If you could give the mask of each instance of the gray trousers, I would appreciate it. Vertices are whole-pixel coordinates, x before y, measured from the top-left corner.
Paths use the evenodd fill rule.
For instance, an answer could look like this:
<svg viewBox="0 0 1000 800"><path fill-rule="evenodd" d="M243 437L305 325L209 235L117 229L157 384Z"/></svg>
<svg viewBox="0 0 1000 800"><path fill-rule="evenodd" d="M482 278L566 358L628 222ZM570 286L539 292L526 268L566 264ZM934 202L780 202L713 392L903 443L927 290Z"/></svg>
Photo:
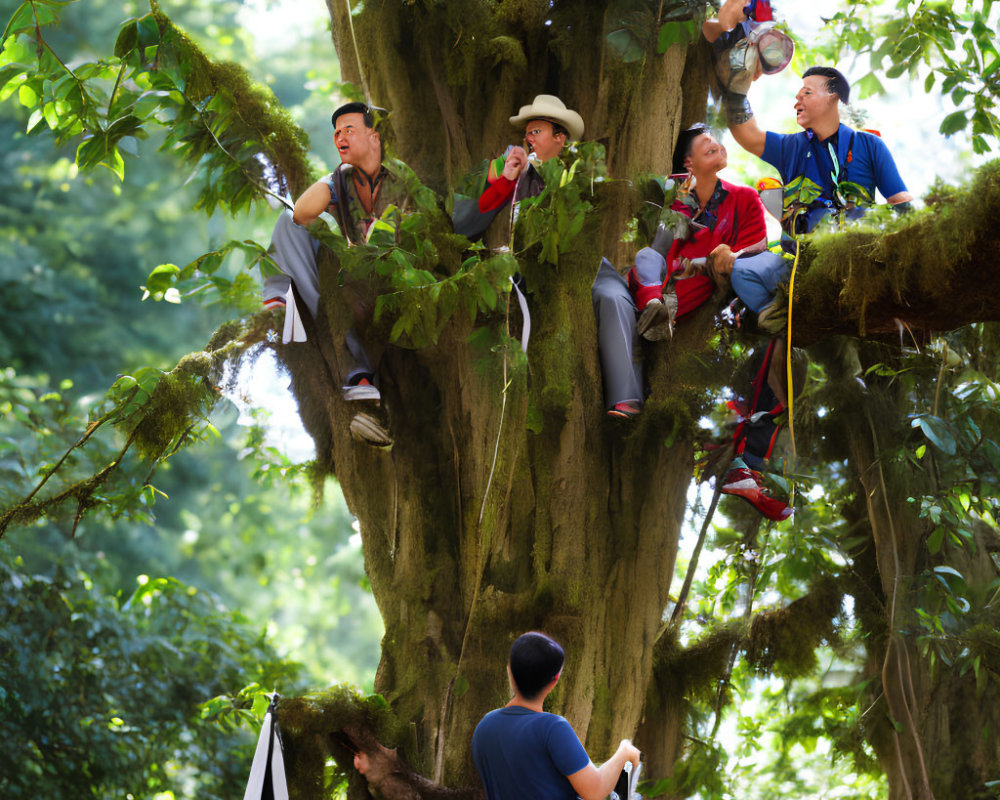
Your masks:
<svg viewBox="0 0 1000 800"><path fill-rule="evenodd" d="M269 253L283 274L269 276L264 279L262 297L264 301L279 297L284 299L292 282L314 321L316 319L320 298L318 272L316 257L320 243L310 235L307 229L294 223L291 210L284 210L279 217L273 231ZM370 377L374 374L371 363L356 329L352 326L345 335L345 348L338 348L352 363L347 364L346 384L352 384L362 377Z"/></svg>
<svg viewBox="0 0 1000 800"><path fill-rule="evenodd" d="M605 404L608 410L621 402L643 403L643 371L636 326L638 315L637 307L625 280L605 257L601 263L592 286L592 298L598 333L599 351L603 377Z"/></svg>

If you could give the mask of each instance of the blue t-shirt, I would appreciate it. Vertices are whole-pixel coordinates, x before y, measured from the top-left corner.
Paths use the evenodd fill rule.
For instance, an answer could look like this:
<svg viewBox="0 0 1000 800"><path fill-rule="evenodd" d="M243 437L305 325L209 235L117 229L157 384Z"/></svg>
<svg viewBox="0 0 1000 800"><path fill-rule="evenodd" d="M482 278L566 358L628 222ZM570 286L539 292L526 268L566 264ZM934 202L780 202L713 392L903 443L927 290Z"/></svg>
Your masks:
<svg viewBox="0 0 1000 800"><path fill-rule="evenodd" d="M866 188L873 197L876 188L886 199L906 190L890 151L880 137L863 131L856 131L842 124L837 133L836 149L839 165L838 182L849 181ZM833 190L833 161L826 141L821 143L811 131L802 131L792 134L780 134L767 131L762 159L777 168L785 185L803 174L823 189L825 199L831 199Z"/></svg>
<svg viewBox="0 0 1000 800"><path fill-rule="evenodd" d="M538 712L519 706L509 706L489 712L476 727L472 741L473 758L482 780L488 800L574 800L577 796L566 776L579 771L590 763L589 757L569 723L563 717L545 712Z"/></svg>

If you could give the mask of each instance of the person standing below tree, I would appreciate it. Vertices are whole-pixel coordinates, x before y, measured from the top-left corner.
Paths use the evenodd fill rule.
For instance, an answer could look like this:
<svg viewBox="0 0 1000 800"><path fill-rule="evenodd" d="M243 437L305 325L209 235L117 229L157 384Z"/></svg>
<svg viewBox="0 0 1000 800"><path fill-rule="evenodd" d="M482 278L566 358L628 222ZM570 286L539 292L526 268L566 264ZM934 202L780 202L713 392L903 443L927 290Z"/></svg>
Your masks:
<svg viewBox="0 0 1000 800"><path fill-rule="evenodd" d="M613 790L626 762L638 768L640 752L629 740L622 740L614 755L598 769L593 763L566 718L543 711L543 703L560 678L565 658L563 648L547 635L531 631L517 638L510 649L507 671L513 698L505 707L489 712L476 727L472 741L472 755L484 786L487 800L576 800L603 800Z"/></svg>

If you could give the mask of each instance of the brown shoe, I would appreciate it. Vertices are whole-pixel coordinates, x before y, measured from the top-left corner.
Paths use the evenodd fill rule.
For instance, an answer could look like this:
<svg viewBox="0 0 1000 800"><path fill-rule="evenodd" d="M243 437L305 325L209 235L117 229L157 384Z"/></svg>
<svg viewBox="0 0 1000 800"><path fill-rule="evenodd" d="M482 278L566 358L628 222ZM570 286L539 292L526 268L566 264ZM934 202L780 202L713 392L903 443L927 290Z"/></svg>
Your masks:
<svg viewBox="0 0 1000 800"><path fill-rule="evenodd" d="M392 445L393 441L389 431L378 422L372 415L363 412L355 415L350 424L350 432L355 439L377 447L388 447Z"/></svg>
<svg viewBox="0 0 1000 800"><path fill-rule="evenodd" d="M662 299L651 299L639 317L636 328L637 332L648 341L661 341L672 337L677 307L677 299L675 293L664 294Z"/></svg>

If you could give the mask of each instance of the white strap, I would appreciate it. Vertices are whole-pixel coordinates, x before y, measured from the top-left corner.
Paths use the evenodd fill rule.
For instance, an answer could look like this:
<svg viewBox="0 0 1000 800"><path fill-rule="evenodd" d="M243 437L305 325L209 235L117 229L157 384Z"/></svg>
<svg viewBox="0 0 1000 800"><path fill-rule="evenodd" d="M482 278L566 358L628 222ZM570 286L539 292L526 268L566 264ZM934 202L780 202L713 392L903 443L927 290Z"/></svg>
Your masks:
<svg viewBox="0 0 1000 800"><path fill-rule="evenodd" d="M303 342L307 340L306 333L295 301L293 289L290 287L285 295L286 307L282 339L282 344L287 344L290 342Z"/></svg>
<svg viewBox="0 0 1000 800"><path fill-rule="evenodd" d="M265 716L252 763L244 800L258 800L265 796L265 784L267 784L268 761L270 757L270 779L267 794L278 800L288 800L288 792L281 745L276 724L272 712L268 712Z"/></svg>
<svg viewBox="0 0 1000 800"><path fill-rule="evenodd" d="M526 353L530 336L531 328L531 320L527 302L524 295L511 276L510 280L515 291L520 307L522 313L523 321L521 343L522 351Z"/></svg>

